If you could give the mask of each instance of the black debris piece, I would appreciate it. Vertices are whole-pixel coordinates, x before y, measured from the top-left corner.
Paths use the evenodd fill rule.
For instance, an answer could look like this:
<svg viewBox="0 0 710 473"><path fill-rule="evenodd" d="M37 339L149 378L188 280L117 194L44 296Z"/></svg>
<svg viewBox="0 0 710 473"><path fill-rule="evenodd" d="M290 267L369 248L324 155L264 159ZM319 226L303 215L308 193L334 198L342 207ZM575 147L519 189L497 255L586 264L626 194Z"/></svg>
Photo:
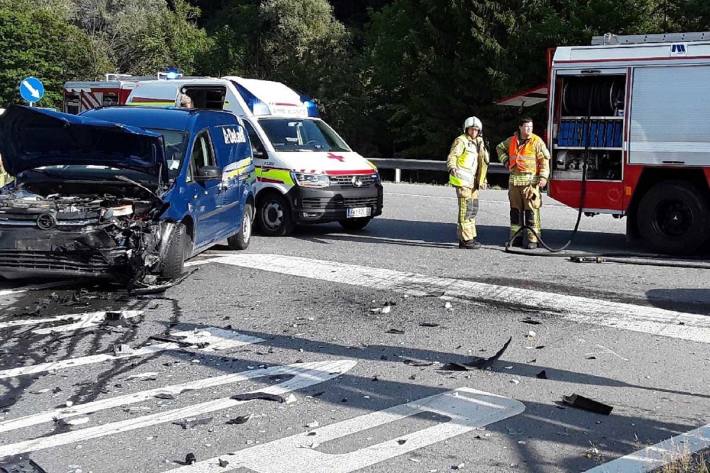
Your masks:
<svg viewBox="0 0 710 473"><path fill-rule="evenodd" d="M429 361L406 358L402 357L403 359L404 364L405 364L416 367L422 367L431 366L435 363Z"/></svg>
<svg viewBox="0 0 710 473"><path fill-rule="evenodd" d="M140 287L133 287L129 289L129 293L133 295L145 295L158 294L164 292L168 289L181 283L199 269L196 267L180 276L179 278L171 280L158 284L149 285L147 284L141 284Z"/></svg>
<svg viewBox="0 0 710 473"><path fill-rule="evenodd" d="M248 414L243 416L239 416L230 420L226 422L226 424L231 425L238 425L246 423L252 416L252 414Z"/></svg>
<svg viewBox="0 0 710 473"><path fill-rule="evenodd" d="M309 396L313 398L323 396L321 395L325 394L325 391L321 391L312 394Z"/></svg>
<svg viewBox="0 0 710 473"><path fill-rule="evenodd" d="M184 464L187 465L191 465L197 463L196 457L194 453L188 453L185 458Z"/></svg>
<svg viewBox="0 0 710 473"><path fill-rule="evenodd" d="M441 297L445 295L445 291L433 291L426 294L425 297Z"/></svg>
<svg viewBox="0 0 710 473"><path fill-rule="evenodd" d="M534 348L539 350L545 348L545 345L539 345Z"/></svg>
<svg viewBox="0 0 710 473"><path fill-rule="evenodd" d="M155 398L167 400L174 400L176 399L176 395L171 393L166 392L162 392L154 395Z"/></svg>
<svg viewBox="0 0 710 473"><path fill-rule="evenodd" d="M448 371L468 371L474 369L461 363L451 362L446 364L441 367L441 370Z"/></svg>
<svg viewBox="0 0 710 473"><path fill-rule="evenodd" d="M406 443L408 441L405 439L398 439L397 442L399 445L402 445Z"/></svg>
<svg viewBox="0 0 710 473"><path fill-rule="evenodd" d="M542 322L538 320L533 319L529 317L527 317L520 322L533 325L540 325Z"/></svg>
<svg viewBox="0 0 710 473"><path fill-rule="evenodd" d="M25 459L7 463L0 463L0 473L45 473L47 472L43 469L31 459Z"/></svg>
<svg viewBox="0 0 710 473"><path fill-rule="evenodd" d="M308 432L306 435L309 436L313 436L317 435L317 433L313 431Z"/></svg>
<svg viewBox="0 0 710 473"><path fill-rule="evenodd" d="M385 333L392 334L405 334L405 331L400 329L390 328L392 329L387 330L387 332Z"/></svg>
<svg viewBox="0 0 710 473"><path fill-rule="evenodd" d="M609 415L612 411L613 407L608 405L585 397L577 394L573 394L569 396L563 396L563 402L570 406L589 411L605 415Z"/></svg>
<svg viewBox="0 0 710 473"><path fill-rule="evenodd" d="M192 346L193 344L184 341L178 338L171 337L162 335L154 335L149 337L150 340L152 340L164 342L173 343L183 346Z"/></svg>
<svg viewBox="0 0 710 473"><path fill-rule="evenodd" d="M480 369L485 369L491 367L495 361L499 359L508 347L512 340L512 335L508 340L497 353L492 356L488 358L483 359L479 359L469 363L466 365Z"/></svg>
<svg viewBox="0 0 710 473"><path fill-rule="evenodd" d="M230 463L226 460L224 460L220 458L218 460L218 464L219 466L224 468L228 466L229 464Z"/></svg>
<svg viewBox="0 0 710 473"><path fill-rule="evenodd" d="M196 427L196 426L209 424L214 419L211 417L205 417L201 418L189 418L178 421L173 423L173 424L181 426L185 430Z"/></svg>
<svg viewBox="0 0 710 473"><path fill-rule="evenodd" d="M113 351L115 356L124 356L129 354L133 352L133 349L127 344L114 344L113 347Z"/></svg>
<svg viewBox="0 0 710 473"><path fill-rule="evenodd" d="M419 324L422 327L427 327L432 328L441 326L439 325L441 324L431 322L423 322Z"/></svg>
<svg viewBox="0 0 710 473"><path fill-rule="evenodd" d="M105 316L105 320L108 321L117 321L121 320L122 316L122 312L120 311L106 311Z"/></svg>
<svg viewBox="0 0 710 473"><path fill-rule="evenodd" d="M230 398L239 401L262 400L273 401L281 403L285 403L286 399L282 396L269 393L261 392L254 392L250 393L238 394Z"/></svg>
<svg viewBox="0 0 710 473"><path fill-rule="evenodd" d="M543 370L536 374L536 377L539 379L548 379L546 372L546 370Z"/></svg>
<svg viewBox="0 0 710 473"><path fill-rule="evenodd" d="M592 355L590 355L585 358L588 360L595 360L597 359L596 356Z"/></svg>

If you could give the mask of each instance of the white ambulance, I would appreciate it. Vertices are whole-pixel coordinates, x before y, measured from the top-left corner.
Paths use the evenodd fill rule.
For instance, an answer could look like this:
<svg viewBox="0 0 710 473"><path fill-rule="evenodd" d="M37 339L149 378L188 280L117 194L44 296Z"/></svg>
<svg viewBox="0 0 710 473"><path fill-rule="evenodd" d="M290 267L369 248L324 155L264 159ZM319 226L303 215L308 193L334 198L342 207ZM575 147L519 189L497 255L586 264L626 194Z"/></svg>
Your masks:
<svg viewBox="0 0 710 473"><path fill-rule="evenodd" d="M282 83L229 76L222 78L200 78L138 81L128 98L126 106L179 106L183 95L189 96L195 108L218 109L228 110L242 118L251 142L257 177L256 190L256 218L261 231L267 235L285 235L291 232L296 224L311 223L338 222L347 230L362 230L374 216L382 213L383 193L379 175L375 166L350 148L332 128L319 118L315 103L300 95Z"/></svg>

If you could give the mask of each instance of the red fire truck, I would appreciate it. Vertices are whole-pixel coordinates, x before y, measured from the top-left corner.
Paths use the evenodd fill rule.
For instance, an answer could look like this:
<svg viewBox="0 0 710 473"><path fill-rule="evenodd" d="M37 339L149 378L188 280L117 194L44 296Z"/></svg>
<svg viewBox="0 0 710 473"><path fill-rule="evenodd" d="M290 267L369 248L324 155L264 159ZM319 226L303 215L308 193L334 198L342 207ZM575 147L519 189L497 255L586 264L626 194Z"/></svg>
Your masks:
<svg viewBox="0 0 710 473"><path fill-rule="evenodd" d="M710 60L710 33L693 33L594 37L590 46L557 47L549 58L549 83L500 101L501 105L528 106L548 100L548 115L546 139L552 154L552 173L548 192L551 197L588 215L603 213L627 217L627 236L641 239L656 251L678 254L696 252L710 243Z"/></svg>

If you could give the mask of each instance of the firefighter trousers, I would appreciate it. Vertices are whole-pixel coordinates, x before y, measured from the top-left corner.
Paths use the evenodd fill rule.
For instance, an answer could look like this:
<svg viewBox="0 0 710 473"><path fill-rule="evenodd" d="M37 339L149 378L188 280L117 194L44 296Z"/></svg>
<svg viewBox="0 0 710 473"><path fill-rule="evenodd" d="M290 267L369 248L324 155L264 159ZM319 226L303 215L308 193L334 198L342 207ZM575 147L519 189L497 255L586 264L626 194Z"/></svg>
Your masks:
<svg viewBox="0 0 710 473"><path fill-rule="evenodd" d="M510 205L510 236L512 237L523 225L527 225L535 229L538 235L541 235L541 219L540 214L541 196L538 186L518 186L509 184L508 194ZM538 243L538 238L533 232L526 230L528 242ZM538 205L532 204L533 199L537 199ZM526 191L526 188L531 188L533 191ZM526 236L521 233L518 237L522 237Z"/></svg>
<svg viewBox="0 0 710 473"><path fill-rule="evenodd" d="M467 241L475 239L477 235L475 223L475 219L478 212L479 205L478 194L478 190L467 187L457 187L456 189L458 200L458 208L457 233L459 241Z"/></svg>

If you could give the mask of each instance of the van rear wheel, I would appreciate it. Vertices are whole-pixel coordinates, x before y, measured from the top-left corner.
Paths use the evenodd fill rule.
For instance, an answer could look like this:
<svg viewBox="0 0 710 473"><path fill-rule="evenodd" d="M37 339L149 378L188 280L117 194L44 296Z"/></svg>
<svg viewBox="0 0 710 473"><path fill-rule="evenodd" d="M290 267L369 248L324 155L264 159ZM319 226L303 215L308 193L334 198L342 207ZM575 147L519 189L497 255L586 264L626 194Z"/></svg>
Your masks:
<svg viewBox="0 0 710 473"><path fill-rule="evenodd" d="M249 245L252 232L253 208L251 203L247 203L244 208L240 231L236 234L228 238L228 247L232 250L245 250Z"/></svg>
<svg viewBox="0 0 710 473"><path fill-rule="evenodd" d="M639 232L645 241L656 251L673 254L687 254L695 252L706 240L710 222L708 202L698 190L688 182L678 181L668 181L659 183L652 187L639 203L638 220L638 226Z"/></svg>
<svg viewBox="0 0 710 473"><path fill-rule="evenodd" d="M295 227L295 224L290 206L285 197L276 193L272 192L260 200L260 206L258 210L258 218L259 228L264 235L271 236L282 236L290 234Z"/></svg>

